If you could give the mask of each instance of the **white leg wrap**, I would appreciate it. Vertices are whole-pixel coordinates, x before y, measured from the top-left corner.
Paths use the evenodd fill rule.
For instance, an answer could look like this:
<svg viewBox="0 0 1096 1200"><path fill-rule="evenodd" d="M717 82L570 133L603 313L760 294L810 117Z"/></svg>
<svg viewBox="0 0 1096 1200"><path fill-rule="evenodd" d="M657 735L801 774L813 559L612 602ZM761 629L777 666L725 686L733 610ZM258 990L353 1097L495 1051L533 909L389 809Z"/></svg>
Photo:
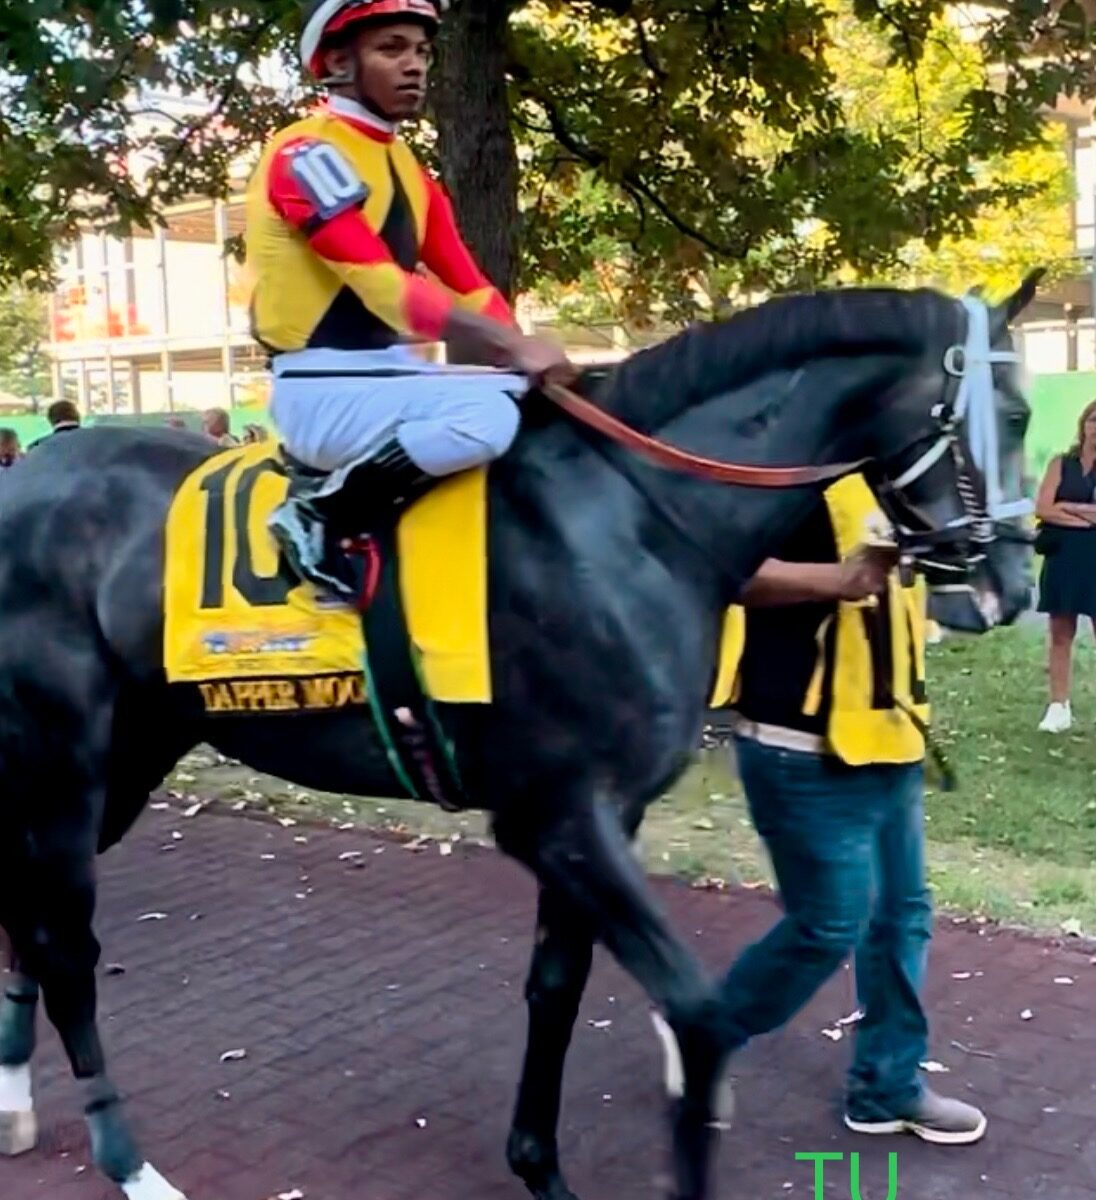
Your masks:
<svg viewBox="0 0 1096 1200"><path fill-rule="evenodd" d="M679 1099L684 1095L685 1087L683 1064L677 1039L665 1018L658 1011L652 1011L651 1020L664 1052L664 1078L667 1095L672 1099Z"/></svg>
<svg viewBox="0 0 1096 1200"><path fill-rule="evenodd" d="M147 1161L138 1173L123 1185L122 1189L128 1200L186 1200L185 1196L172 1185L150 1165Z"/></svg>
<svg viewBox="0 0 1096 1200"><path fill-rule="evenodd" d="M33 1111L31 1073L29 1064L15 1067L0 1066L0 1113L19 1113Z"/></svg>
<svg viewBox="0 0 1096 1200"><path fill-rule="evenodd" d="M37 1123L33 1108L30 1065L26 1064L18 1067L0 1067L0 1156L12 1157L31 1151L37 1143Z"/></svg>

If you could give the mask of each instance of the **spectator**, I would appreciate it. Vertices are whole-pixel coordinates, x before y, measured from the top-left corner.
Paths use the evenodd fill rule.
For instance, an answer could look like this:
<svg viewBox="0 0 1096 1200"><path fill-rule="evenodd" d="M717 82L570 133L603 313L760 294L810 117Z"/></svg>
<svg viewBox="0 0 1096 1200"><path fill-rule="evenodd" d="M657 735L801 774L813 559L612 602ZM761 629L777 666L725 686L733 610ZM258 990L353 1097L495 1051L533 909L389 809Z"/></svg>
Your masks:
<svg viewBox="0 0 1096 1200"><path fill-rule="evenodd" d="M47 411L47 419L51 427L50 433L36 440L29 445L28 450L32 450L54 436L80 428L81 422L79 411L73 402L66 400L58 400L51 404Z"/></svg>
<svg viewBox="0 0 1096 1200"><path fill-rule="evenodd" d="M0 428L0 470L6 470L15 464L22 456L18 434L12 428Z"/></svg>
<svg viewBox="0 0 1096 1200"><path fill-rule="evenodd" d="M234 447L241 443L231 434L228 413L222 408L215 407L207 410L203 413L202 420L203 431L222 448Z"/></svg>
<svg viewBox="0 0 1096 1200"><path fill-rule="evenodd" d="M1042 732L1063 733L1072 728L1071 693L1072 652L1079 616L1088 617L1096 630L1096 399L1081 412L1076 442L1066 455L1056 456L1049 464L1038 494L1036 513L1042 523L1036 546L1044 555L1039 587L1039 611L1049 614L1049 704L1039 728Z"/></svg>
<svg viewBox="0 0 1096 1200"><path fill-rule="evenodd" d="M267 429L261 425L254 423L245 425L243 437L243 442L247 444L254 444L266 442L269 438L269 434Z"/></svg>

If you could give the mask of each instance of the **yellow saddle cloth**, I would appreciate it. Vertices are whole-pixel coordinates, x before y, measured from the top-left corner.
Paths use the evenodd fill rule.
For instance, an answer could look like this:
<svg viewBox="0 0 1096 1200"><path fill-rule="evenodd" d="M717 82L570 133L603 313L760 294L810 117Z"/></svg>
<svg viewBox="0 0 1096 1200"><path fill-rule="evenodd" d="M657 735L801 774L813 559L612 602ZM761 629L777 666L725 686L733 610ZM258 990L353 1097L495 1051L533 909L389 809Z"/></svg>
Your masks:
<svg viewBox="0 0 1096 1200"><path fill-rule="evenodd" d="M266 523L287 494L288 480L278 446L263 443L222 452L204 462L186 478L173 500L166 529L164 659L168 682L200 684L207 710L219 712L327 708L362 702L363 640L360 614L296 578L281 559ZM428 695L441 702L486 703L492 699L487 630L486 473L482 469L451 477L423 498L403 517L398 536L400 579L408 625Z"/></svg>
<svg viewBox="0 0 1096 1200"><path fill-rule="evenodd" d="M265 443L225 451L205 461L186 478L172 501L166 529L164 659L168 682L198 684L209 712L289 711L332 708L363 703L363 636L360 614L293 576L267 527L272 512L287 497L288 479L278 446ZM400 581L408 626L427 694L437 702L490 703L491 697L487 596L487 472L479 470L457 475L441 483L403 517L398 536ZM722 705L730 695L739 639L734 621L728 618L712 703Z"/></svg>

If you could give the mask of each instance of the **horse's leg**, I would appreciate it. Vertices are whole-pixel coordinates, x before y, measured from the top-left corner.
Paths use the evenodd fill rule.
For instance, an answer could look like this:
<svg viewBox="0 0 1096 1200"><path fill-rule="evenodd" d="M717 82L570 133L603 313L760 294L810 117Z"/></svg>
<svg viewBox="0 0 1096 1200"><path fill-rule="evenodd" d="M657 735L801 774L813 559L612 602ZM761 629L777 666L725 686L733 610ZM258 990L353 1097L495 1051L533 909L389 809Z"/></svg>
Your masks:
<svg viewBox="0 0 1096 1200"><path fill-rule="evenodd" d="M494 830L500 848L532 868L545 888L556 891L588 917L599 938L665 1013L679 1043L685 1079L684 1094L672 1104L674 1150L675 1200L703 1200L708 1194L708 1178L715 1134L714 1108L718 1083L727 1055L721 1027L722 1006L719 993L656 904L613 804L586 794L567 805L533 806L497 817Z"/></svg>
<svg viewBox="0 0 1096 1200"><path fill-rule="evenodd" d="M93 1160L98 1169L121 1188L129 1200L186 1200L142 1158L123 1112L120 1097L106 1073L105 1058L96 1022L96 970L100 949L91 927L96 896L93 872L94 846L63 825L47 831L48 842L38 845L32 865L34 909L28 914L37 934L15 948L41 987L46 1014L57 1030L76 1077L83 1087Z"/></svg>
<svg viewBox="0 0 1096 1200"><path fill-rule="evenodd" d="M590 968L594 938L588 917L559 892L542 888L539 898L536 939L526 989L529 1019L527 1049L507 1150L509 1164L537 1200L575 1200L560 1171L556 1138L565 1058Z"/></svg>
<svg viewBox="0 0 1096 1200"><path fill-rule="evenodd" d="M10 973L3 996L0 1000L0 1156L15 1156L33 1149L37 1140L37 1124L33 1107L30 1064L36 1042L36 1014L39 995L38 985L21 969L13 948L9 948L7 956Z"/></svg>

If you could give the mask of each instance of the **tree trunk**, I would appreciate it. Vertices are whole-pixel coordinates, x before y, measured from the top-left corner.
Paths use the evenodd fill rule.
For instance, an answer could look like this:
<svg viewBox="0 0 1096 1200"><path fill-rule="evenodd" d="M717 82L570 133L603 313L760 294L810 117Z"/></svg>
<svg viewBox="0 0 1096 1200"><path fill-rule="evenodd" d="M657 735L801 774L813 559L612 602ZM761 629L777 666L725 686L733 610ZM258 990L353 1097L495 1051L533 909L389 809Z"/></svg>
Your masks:
<svg viewBox="0 0 1096 1200"><path fill-rule="evenodd" d="M439 47L439 59L433 82L433 104L444 183L452 196L459 226L472 251L491 280L506 296L511 296L516 280L519 242L518 167L516 148L510 125L507 86L507 24L516 0L461 0L448 15Z"/></svg>

